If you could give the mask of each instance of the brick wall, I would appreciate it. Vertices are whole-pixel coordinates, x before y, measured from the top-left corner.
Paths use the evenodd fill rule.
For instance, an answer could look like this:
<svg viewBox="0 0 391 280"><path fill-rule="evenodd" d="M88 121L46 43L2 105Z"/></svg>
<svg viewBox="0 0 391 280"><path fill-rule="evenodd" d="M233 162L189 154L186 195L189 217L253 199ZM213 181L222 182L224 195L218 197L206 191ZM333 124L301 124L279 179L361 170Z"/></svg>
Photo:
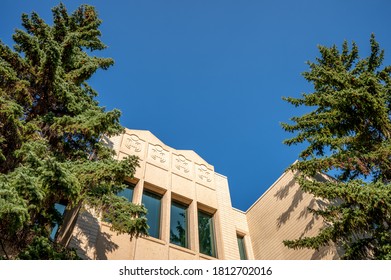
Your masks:
<svg viewBox="0 0 391 280"><path fill-rule="evenodd" d="M314 218L312 214L308 212L307 207L312 207L316 208L321 201L306 193L302 192L295 180L293 172L285 172L250 208L247 212L247 217L255 259L279 259L283 260L296 259L330 259L337 258L335 248L324 248L319 251L304 249L297 250L289 249L283 245L282 241L288 239L295 239L305 236L314 236L323 225L322 220Z"/></svg>

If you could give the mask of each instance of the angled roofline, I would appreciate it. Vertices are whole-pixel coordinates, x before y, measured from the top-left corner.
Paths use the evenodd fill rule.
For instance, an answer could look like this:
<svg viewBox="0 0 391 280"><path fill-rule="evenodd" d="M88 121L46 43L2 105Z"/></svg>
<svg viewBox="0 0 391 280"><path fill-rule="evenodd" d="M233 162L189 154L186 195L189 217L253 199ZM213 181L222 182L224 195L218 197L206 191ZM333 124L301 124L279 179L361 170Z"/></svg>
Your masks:
<svg viewBox="0 0 391 280"><path fill-rule="evenodd" d="M274 180L273 184L255 201L245 212L246 214L266 195L276 184L288 174L289 170L287 169L286 169L275 182ZM299 161L297 160L295 160L290 166Z"/></svg>

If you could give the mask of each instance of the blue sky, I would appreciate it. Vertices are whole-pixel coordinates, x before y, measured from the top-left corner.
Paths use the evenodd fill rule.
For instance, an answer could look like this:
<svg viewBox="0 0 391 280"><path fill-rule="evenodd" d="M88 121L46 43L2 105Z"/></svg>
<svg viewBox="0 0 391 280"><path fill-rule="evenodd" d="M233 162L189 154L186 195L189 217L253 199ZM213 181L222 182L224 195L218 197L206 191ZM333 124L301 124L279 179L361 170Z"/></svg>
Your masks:
<svg viewBox="0 0 391 280"><path fill-rule="evenodd" d="M307 69L306 61L313 61L318 55L317 45L340 46L344 40L355 41L358 45L362 56L368 55L370 34L375 33L377 40L385 51L385 64L391 64L391 0L332 0L328 1L308 0L199 0L195 1L178 0L78 1L64 1L69 11L74 11L80 4L85 3L95 6L103 23L101 27L103 41L109 48L95 55L115 58L115 65L107 71L100 71L89 81L98 92L100 104L108 109L119 108L122 112L121 124L129 128L149 130L172 148L193 150L215 167L215 171L228 176L233 206L245 211L282 173L296 159L301 147L288 147L282 144L283 140L292 136L281 129L280 122L286 122L293 116L302 114L306 109L292 107L282 100L282 96L298 96L304 92L311 92L312 88L300 74ZM0 8L0 40L12 46L11 36L16 28L21 28L20 13L35 11L48 22L52 22L50 7L57 5L57 1L42 1L2 0Z"/></svg>

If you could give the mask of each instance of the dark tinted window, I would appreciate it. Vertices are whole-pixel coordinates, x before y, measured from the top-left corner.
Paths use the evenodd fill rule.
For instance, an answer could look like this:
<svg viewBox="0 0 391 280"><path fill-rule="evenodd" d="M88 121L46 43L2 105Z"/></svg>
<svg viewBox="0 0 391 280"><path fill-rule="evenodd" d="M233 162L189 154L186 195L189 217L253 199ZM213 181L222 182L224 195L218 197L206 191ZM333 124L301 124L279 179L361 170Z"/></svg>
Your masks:
<svg viewBox="0 0 391 280"><path fill-rule="evenodd" d="M187 222L187 212L188 207L179 203L175 202L172 202L171 207L170 231L170 242L177 245L188 248L188 233Z"/></svg>
<svg viewBox="0 0 391 280"><path fill-rule="evenodd" d="M142 199L142 202L148 211L146 215L146 217L148 221L149 230L149 235L156 238L160 238L160 227L161 205L161 196L158 195L148 191L144 191Z"/></svg>
<svg viewBox="0 0 391 280"><path fill-rule="evenodd" d="M199 242L200 252L207 255L214 257L216 257L216 251L215 236L213 219L213 215L206 213L202 211L198 211L198 224Z"/></svg>

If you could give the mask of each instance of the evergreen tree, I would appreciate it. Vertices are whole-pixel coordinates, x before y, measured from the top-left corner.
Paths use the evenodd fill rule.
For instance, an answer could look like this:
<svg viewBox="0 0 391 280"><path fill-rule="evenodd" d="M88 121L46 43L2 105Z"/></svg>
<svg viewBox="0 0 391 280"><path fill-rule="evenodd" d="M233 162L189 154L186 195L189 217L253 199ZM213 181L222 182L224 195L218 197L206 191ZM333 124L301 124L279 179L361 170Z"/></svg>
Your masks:
<svg viewBox="0 0 391 280"><path fill-rule="evenodd" d="M329 47L319 46L320 56L315 62L308 62L309 71L302 73L306 80L313 84L314 91L299 98L283 98L295 106L308 106L312 111L301 116L291 118L294 124L281 124L286 131L296 133L294 137L284 141L288 145L302 143L309 144L300 154L300 160L291 166L292 170L299 171L298 182L303 190L329 202L325 208L310 209L314 215L322 217L326 226L320 230L317 236L284 241L285 245L291 248L309 248L318 249L323 246L335 244L343 248L342 259L391 259L391 122L390 118L391 106L391 66L383 67L384 51L380 49L373 33L370 39L370 56L361 59L357 45L353 42L350 48L345 40L340 51L336 46ZM317 174L331 172L337 179L324 182L311 179Z"/></svg>
<svg viewBox="0 0 391 280"><path fill-rule="evenodd" d="M52 229L56 224L61 224L61 214L55 207L55 203L66 203L68 209L84 203L101 210L105 218L111 221L112 229L121 233L128 233L131 237L148 234L144 207L129 203L114 194L126 187L123 183L126 177L132 177L138 164L137 157L129 157L122 161L113 160L113 151L102 143L101 138L120 134L123 130L119 123L120 114L119 110L107 111L96 102L97 94L86 81L99 69L108 69L113 63L113 59L93 56L93 52L107 48L101 41L99 27L101 23L93 6L81 5L73 14L68 14L65 6L61 4L53 8L53 24L49 25L35 13L22 15L22 24L25 30L16 30L13 38L16 43L13 50L0 41L0 258L75 258L74 254L52 241L49 236Z"/></svg>

